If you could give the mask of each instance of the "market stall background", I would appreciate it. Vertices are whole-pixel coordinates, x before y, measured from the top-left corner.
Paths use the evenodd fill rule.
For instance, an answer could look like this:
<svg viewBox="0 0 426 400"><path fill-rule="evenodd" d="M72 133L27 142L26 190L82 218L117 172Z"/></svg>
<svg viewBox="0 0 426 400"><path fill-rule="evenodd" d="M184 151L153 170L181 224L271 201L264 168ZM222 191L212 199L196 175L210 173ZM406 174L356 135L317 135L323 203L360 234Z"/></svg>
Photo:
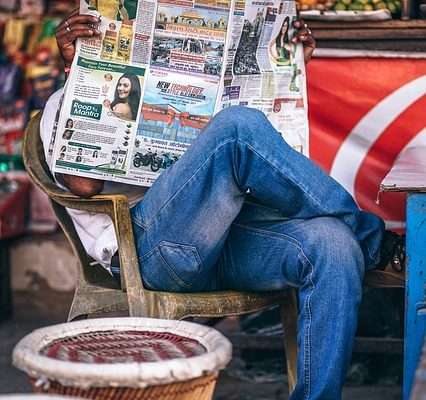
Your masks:
<svg viewBox="0 0 426 400"><path fill-rule="evenodd" d="M352 193L361 206L382 216L394 227L402 227L404 219L404 199L394 194L380 195L377 203L379 184L394 160L407 146L425 140L425 77L426 23L421 18L421 0L405 1L405 14L401 15L396 1L396 10L387 13L388 1L359 0L331 2L308 0L308 7L304 7L307 20L317 39L319 49L307 69L309 106L311 158L338 180ZM76 6L77 1L29 1L0 0L0 112L0 285L0 320L6 316L4 310L10 309L10 291L7 287L6 252L1 250L7 247L8 240L25 232L50 232L57 229L56 222L46 197L29 183L21 162L21 138L28 118L43 106L49 95L64 83L63 66L56 48L54 33L56 26L68 12ZM400 338L398 318L389 323L381 313L373 313L381 303L388 313L389 303L397 312L400 296L371 297L366 318L367 324L360 323L360 334L367 335L371 333ZM327 16L323 11L326 7L333 8L338 4L344 4L347 15L331 10ZM368 17L360 7L373 6L373 11L362 9L374 15L373 20L362 20ZM395 50L399 54L384 52L369 54L367 50ZM362 51L357 54L343 51L356 48ZM387 20L374 20L379 15L386 15ZM31 312L38 306L31 298ZM401 21L402 16L416 18L409 21Z"/></svg>
<svg viewBox="0 0 426 400"><path fill-rule="evenodd" d="M397 193L379 193L380 183L388 172L398 155L410 147L426 143L426 115L424 111L426 107L426 59L412 54L393 54L376 52L372 57L368 57L368 52L347 52L332 52L333 57L322 57L314 59L308 66L308 86L311 158L343 185L355 198L361 208L376 213L386 220L388 229L404 229L405 219L405 196Z"/></svg>
<svg viewBox="0 0 426 400"><path fill-rule="evenodd" d="M390 226L401 226L403 219L403 201L392 195L380 196L380 204L376 204L378 186L398 153L412 137L420 135L425 120L419 118L414 122L412 116L424 106L424 98L416 98L415 104L407 104L403 96L398 96L397 91L415 79L420 79L417 89L422 87L421 75L424 70L424 58L410 59L401 58L385 59L378 53L375 58L322 57L316 58L308 66L310 125L310 148L312 159L344 185L355 197L362 208L377 213L389 221ZM6 172L22 170L21 141L24 128L30 116L43 107L48 98L64 81L63 67L54 36L56 27L65 15L77 6L78 1L59 1L0 0L0 29L2 46L0 56L0 167L3 191L19 186L6 184L13 177ZM344 36L345 24L353 31L357 25L368 31L365 24L381 32L388 26L404 31L401 18L421 17L422 0L335 0L299 0L299 6L304 17L318 34L318 47L329 47L327 39L341 40L336 47L357 47L356 37L350 40ZM32 186L30 190L31 205L29 212L30 218L21 217L21 232L25 229L24 220L29 231L47 231L55 229L54 218L43 195ZM393 120L390 128L386 109L376 110L390 94L396 111L391 111ZM421 21L410 21L415 38L426 30ZM374 141L370 133L373 129L376 133ZM369 116L375 108L374 121ZM8 237L4 231L0 238ZM25 175L21 175L20 181L25 180ZM20 230L15 227L13 235ZM389 39L395 38L395 34L391 34ZM339 157L345 161L339 163Z"/></svg>

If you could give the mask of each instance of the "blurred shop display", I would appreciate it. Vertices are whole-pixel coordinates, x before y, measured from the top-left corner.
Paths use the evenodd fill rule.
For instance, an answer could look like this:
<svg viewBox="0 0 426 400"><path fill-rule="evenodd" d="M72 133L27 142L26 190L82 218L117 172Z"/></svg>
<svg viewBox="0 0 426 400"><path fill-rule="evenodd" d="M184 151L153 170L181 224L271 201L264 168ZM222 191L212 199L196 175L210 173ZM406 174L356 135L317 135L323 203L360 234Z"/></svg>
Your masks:
<svg viewBox="0 0 426 400"><path fill-rule="evenodd" d="M29 178L25 172L14 172L10 173L2 172L0 175L0 321L9 317L12 312L12 300L10 282L10 266L9 257L8 240L24 233L25 229L26 212L28 201Z"/></svg>
<svg viewBox="0 0 426 400"><path fill-rule="evenodd" d="M71 0L4 0L0 0L0 11L13 12L18 13L22 15L36 15L40 16L46 14L44 13L50 14L63 13L73 9L78 2Z"/></svg>
<svg viewBox="0 0 426 400"><path fill-rule="evenodd" d="M298 0L299 7L302 12L310 10L316 10L321 12L328 11L357 11L357 13L346 14L346 16L355 19L359 18L361 16L365 16L365 19L376 20L390 19L391 15L396 18L399 17L401 9L401 0ZM322 15L326 17L329 15L344 16L345 13L338 13L318 13L318 15ZM307 13L305 15L311 15L311 13ZM384 10L388 12L383 12Z"/></svg>
<svg viewBox="0 0 426 400"><path fill-rule="evenodd" d="M50 232L56 230L56 220L50 204L46 196L30 184L23 169L22 158L22 139L25 127L31 115L44 108L46 101L52 93L62 86L64 80L63 67L56 44L55 35L56 28L65 15L75 8L77 1L7 0L0 0L0 184L1 205L0 224L0 239L18 235L25 231L36 232Z"/></svg>
<svg viewBox="0 0 426 400"><path fill-rule="evenodd" d="M421 19L425 17L425 0L297 0L298 6L302 16L306 19L311 19L329 21L380 21L394 19L404 19L417 18Z"/></svg>
<svg viewBox="0 0 426 400"><path fill-rule="evenodd" d="M4 173L0 175L0 240L12 238L24 233L25 229L26 208L29 188L29 177L24 172L18 173Z"/></svg>

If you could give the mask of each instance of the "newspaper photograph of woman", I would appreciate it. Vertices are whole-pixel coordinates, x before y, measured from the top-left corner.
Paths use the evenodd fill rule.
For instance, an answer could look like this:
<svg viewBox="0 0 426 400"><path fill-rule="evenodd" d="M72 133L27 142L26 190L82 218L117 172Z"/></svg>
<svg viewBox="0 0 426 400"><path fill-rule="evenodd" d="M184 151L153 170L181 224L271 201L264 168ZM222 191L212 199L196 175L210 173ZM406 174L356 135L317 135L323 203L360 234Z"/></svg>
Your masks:
<svg viewBox="0 0 426 400"><path fill-rule="evenodd" d="M72 129L74 125L74 123L73 119L69 118L68 118L66 122L66 128L68 129Z"/></svg>
<svg viewBox="0 0 426 400"><path fill-rule="evenodd" d="M137 116L141 95L141 85L138 76L133 73L124 73L118 80L115 91L113 100L109 105L109 107L115 116L122 119L127 120L135 121Z"/></svg>
<svg viewBox="0 0 426 400"><path fill-rule="evenodd" d="M233 73L236 75L245 75L260 74L260 71L256 55L258 47L260 36L264 23L263 9L254 9L255 15L249 13L250 9L246 11L245 17L247 17L244 21L244 26L236 52L233 67Z"/></svg>
<svg viewBox="0 0 426 400"><path fill-rule="evenodd" d="M71 139L74 133L74 130L68 129L67 129L63 132L62 139L69 140Z"/></svg>
<svg viewBox="0 0 426 400"><path fill-rule="evenodd" d="M269 50L270 58L273 64L277 66L291 66L291 59L295 56L294 50L290 42L290 20L289 16L286 16L283 21L280 29L278 33L269 44Z"/></svg>

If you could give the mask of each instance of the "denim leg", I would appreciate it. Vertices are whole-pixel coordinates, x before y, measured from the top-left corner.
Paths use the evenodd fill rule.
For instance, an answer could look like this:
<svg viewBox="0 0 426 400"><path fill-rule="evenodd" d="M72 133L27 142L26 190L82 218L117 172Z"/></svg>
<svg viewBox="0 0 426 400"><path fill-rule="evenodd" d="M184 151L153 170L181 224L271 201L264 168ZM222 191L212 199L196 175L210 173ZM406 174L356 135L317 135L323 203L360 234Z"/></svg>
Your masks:
<svg viewBox="0 0 426 400"><path fill-rule="evenodd" d="M324 216L332 216L344 222L359 240L367 266L375 265L384 223L376 216L360 211L352 198L340 185L304 156L290 148L261 112L244 107L230 107L217 114L181 159L159 177L142 201L132 209L135 237L141 271L146 285L155 289L178 291L200 291L212 286L212 277L232 222L240 212L247 191L267 206L278 210L284 218L306 219Z"/></svg>
<svg viewBox="0 0 426 400"><path fill-rule="evenodd" d="M339 400L350 360L357 321L357 317L362 291L362 283L364 272L364 260L358 241L345 223L333 217L320 217L306 220L296 219L284 220L275 212L270 212L266 222L262 222L268 211L247 203L231 228L218 265L221 288L260 291L266 291L282 289L291 286L299 288L300 308L298 338L299 351L298 360L298 383L289 400L315 399L328 400Z"/></svg>

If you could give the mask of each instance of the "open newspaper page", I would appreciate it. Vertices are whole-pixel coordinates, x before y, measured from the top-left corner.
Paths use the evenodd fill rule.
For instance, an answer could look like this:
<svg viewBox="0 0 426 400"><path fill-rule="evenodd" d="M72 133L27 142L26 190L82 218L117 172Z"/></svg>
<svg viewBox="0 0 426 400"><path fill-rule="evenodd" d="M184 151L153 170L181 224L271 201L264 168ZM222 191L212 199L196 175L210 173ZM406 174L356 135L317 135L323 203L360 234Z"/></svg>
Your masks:
<svg viewBox="0 0 426 400"><path fill-rule="evenodd" d="M306 79L303 52L303 47L300 43L296 45L290 41L294 34L293 22L296 18L295 1L236 0L233 15L230 35L227 41L227 50L226 65L222 87L216 111L231 105L243 105L258 109L264 112L269 120L291 146L306 155L308 154L308 133Z"/></svg>
<svg viewBox="0 0 426 400"><path fill-rule="evenodd" d="M98 28L103 34L99 37L79 40L71 72L66 84L61 111L58 118L51 162L54 171L146 186L150 186L159 174L178 160L217 111L232 104L246 105L263 110L279 130L287 133L286 139L295 147L305 152L307 148L307 130L303 59L300 48L282 44L288 51L280 50L280 45L272 42L288 16L288 34L291 35L291 22L295 12L293 1L280 4L255 2L251 3L211 0L178 1L140 0L81 0L79 12L102 16Z"/></svg>

